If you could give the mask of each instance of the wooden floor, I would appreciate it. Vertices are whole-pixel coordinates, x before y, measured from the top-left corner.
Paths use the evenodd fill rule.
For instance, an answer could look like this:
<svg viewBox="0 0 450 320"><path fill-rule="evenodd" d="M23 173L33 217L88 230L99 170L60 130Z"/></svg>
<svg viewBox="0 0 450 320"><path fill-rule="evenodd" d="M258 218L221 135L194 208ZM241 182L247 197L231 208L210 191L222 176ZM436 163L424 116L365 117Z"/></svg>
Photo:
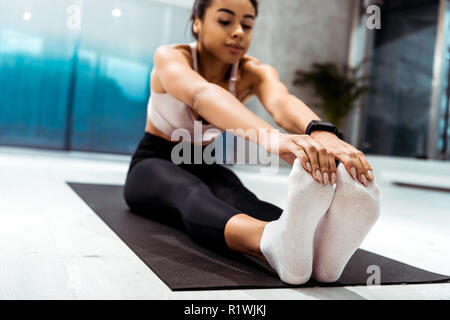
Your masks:
<svg viewBox="0 0 450 320"><path fill-rule="evenodd" d="M450 283L414 285L390 285L378 287L359 286L331 288L231 290L172 292L67 185L64 181L123 185L130 158L126 156L0 147L0 299L450 299ZM391 182L419 184L448 188L450 173L450 163L375 156L367 156L371 165L375 168L375 175L382 192L382 202L380 219L362 243L361 248L431 271L450 275L450 192L405 187ZM286 199L288 168L281 168L277 176L265 176L260 174L258 168L240 165L233 168L245 184L261 198L283 207Z"/></svg>

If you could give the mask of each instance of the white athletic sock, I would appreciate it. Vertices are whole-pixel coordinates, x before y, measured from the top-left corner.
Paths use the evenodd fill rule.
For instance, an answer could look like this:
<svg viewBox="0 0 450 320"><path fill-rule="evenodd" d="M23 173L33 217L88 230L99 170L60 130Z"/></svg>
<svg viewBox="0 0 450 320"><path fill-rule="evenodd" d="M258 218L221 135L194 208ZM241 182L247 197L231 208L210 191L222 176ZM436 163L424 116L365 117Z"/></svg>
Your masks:
<svg viewBox="0 0 450 320"><path fill-rule="evenodd" d="M319 223L314 238L314 257L312 278L320 282L334 282L339 279L346 265L378 218L380 210L380 192L379 188L374 181L369 181L368 188L356 181L350 176L342 163L340 163L337 169L336 187L334 197L328 210Z"/></svg>
<svg viewBox="0 0 450 320"><path fill-rule="evenodd" d="M309 172L304 169L297 158L291 170L289 177L289 187L287 204L282 214L279 219L270 222L266 225L261 239L260 246L261 251L269 263L277 272L281 280L289 284L302 284L308 281L311 275L312 270L313 244L314 232L321 218L325 213L333 199L334 189L332 185L324 185L316 181Z"/></svg>

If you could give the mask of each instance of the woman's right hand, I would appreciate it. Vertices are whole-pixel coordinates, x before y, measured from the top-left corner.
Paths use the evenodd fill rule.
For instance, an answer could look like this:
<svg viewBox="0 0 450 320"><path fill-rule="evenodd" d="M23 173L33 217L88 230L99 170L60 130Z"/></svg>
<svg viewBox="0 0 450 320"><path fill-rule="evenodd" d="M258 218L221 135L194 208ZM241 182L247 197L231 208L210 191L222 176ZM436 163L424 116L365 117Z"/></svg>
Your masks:
<svg viewBox="0 0 450 320"><path fill-rule="evenodd" d="M328 154L325 148L319 143L306 134L302 135L296 134L287 134L279 132L278 135L278 141L266 149L269 153L278 154L280 158L292 165L297 157L304 169L311 173L315 180L324 184L334 184L336 180L336 164L334 156Z"/></svg>

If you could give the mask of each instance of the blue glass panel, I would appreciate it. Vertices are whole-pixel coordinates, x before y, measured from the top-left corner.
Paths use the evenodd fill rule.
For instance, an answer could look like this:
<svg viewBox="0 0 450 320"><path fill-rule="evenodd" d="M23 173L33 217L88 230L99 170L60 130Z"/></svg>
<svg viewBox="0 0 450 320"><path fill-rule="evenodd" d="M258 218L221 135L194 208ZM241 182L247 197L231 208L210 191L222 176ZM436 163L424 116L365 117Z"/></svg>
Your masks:
<svg viewBox="0 0 450 320"><path fill-rule="evenodd" d="M125 0L101 0L89 1L67 0L16 0L12 1L0 1L0 144L103 152L132 153L144 132L153 56L155 50L159 45L167 43L186 43L192 40L189 27L190 9L167 4L159 1Z"/></svg>
<svg viewBox="0 0 450 320"><path fill-rule="evenodd" d="M73 110L72 148L77 150L126 153L132 153L144 132L145 126L150 83L150 73L153 66L153 53L158 46L164 43L183 43L191 41L187 32L185 37L178 23L188 21L190 11L185 8L180 8L157 2L145 1L106 1L85 1L82 28L78 60L76 85ZM111 12L120 9L120 17L114 17Z"/></svg>
<svg viewBox="0 0 450 320"><path fill-rule="evenodd" d="M0 9L0 144L7 145L37 146L51 148L63 148L66 128L67 104L67 95L71 71L71 59L73 55L73 40L71 35L66 35L64 25L66 17L65 10L70 1L59 1L44 0L40 1L2 1Z"/></svg>

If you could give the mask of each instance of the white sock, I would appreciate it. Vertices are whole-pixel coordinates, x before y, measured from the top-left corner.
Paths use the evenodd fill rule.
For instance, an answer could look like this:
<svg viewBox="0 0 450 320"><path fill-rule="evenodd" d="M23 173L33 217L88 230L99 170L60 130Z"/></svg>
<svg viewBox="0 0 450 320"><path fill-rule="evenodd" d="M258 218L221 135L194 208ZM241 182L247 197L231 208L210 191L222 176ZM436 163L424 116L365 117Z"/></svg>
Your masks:
<svg viewBox="0 0 450 320"><path fill-rule="evenodd" d="M269 263L276 271L282 281L291 284L302 284L308 281L312 273L313 244L314 232L321 218L325 213L333 198L334 190L333 185L324 185L316 181L309 172L304 169L297 158L291 170L289 177L289 188L287 205L279 219L270 222L266 225L261 239L260 246L261 251Z"/></svg>
<svg viewBox="0 0 450 320"><path fill-rule="evenodd" d="M346 265L378 218L380 210L380 191L375 181L369 181L368 188L356 181L350 176L342 163L340 163L337 169L337 173L335 194L329 209L323 217L318 225L314 239L314 257L312 278L320 282L334 282L339 279Z"/></svg>

